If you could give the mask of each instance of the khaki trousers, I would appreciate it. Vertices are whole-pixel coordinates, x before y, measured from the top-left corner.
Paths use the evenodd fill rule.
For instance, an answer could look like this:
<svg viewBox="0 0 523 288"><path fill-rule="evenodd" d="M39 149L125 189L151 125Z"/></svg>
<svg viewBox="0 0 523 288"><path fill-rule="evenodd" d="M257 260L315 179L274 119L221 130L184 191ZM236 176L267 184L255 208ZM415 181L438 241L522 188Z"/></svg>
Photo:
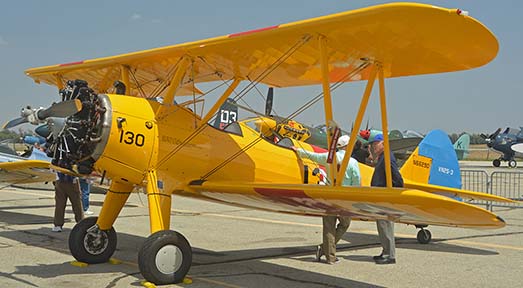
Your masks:
<svg viewBox="0 0 523 288"><path fill-rule="evenodd" d="M384 256L392 258L395 258L395 247L394 226L394 222L386 220L376 220L379 239L383 249L382 254Z"/></svg>
<svg viewBox="0 0 523 288"><path fill-rule="evenodd" d="M336 245L350 226L351 218L347 216L323 216L323 242L322 246L323 254L326 256L327 262L334 262L336 258L335 254L336 252ZM338 219L338 224L336 227L336 222Z"/></svg>
<svg viewBox="0 0 523 288"><path fill-rule="evenodd" d="M54 224L56 226L64 226L64 218L67 199L69 199L71 203L73 211L75 215L75 219L77 223L83 219L84 217L81 200L81 195L78 182L77 181L69 182L57 180L53 182L55 189L55 201Z"/></svg>

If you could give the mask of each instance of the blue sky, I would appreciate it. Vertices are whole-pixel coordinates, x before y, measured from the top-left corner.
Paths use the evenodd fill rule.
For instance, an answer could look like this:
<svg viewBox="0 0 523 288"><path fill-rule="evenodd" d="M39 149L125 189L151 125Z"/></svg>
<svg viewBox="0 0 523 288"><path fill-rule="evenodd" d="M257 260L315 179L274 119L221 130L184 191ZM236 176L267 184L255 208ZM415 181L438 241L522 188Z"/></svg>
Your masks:
<svg viewBox="0 0 523 288"><path fill-rule="evenodd" d="M0 121L5 122L18 116L22 106L46 106L59 99L55 87L36 84L22 72L28 68L76 61L175 44L295 21L382 3L389 1L310 0L298 1L244 1L235 0L207 1L140 1L136 0L116 1L42 1L19 0L4 2L0 11L0 84L1 90ZM499 127L523 127L523 79L521 71L523 67L523 21L522 17L523 1L418 1L439 6L466 10L492 30L501 45L498 55L490 64L477 69L467 71L387 80L389 128L414 129L424 133L437 128L451 133L464 131L476 133L493 131ZM335 118L341 126L349 128L354 118L365 83L351 83L334 92ZM274 105L276 111L284 117L297 109L305 99L310 99L320 91L320 86L277 90ZM324 121L321 102L297 118L306 124L320 124ZM377 95L373 94L366 117L372 126L380 128ZM263 107L259 96L248 99L254 107Z"/></svg>

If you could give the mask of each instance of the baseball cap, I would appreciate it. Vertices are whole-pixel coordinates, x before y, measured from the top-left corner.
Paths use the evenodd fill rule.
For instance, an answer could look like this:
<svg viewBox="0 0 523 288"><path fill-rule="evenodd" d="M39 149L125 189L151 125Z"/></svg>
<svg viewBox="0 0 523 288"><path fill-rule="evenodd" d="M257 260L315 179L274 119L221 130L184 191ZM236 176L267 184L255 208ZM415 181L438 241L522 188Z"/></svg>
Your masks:
<svg viewBox="0 0 523 288"><path fill-rule="evenodd" d="M384 134L379 133L381 134L376 134L373 139L369 139L368 142L368 143L379 142L377 141L382 141L384 140L383 135Z"/></svg>
<svg viewBox="0 0 523 288"><path fill-rule="evenodd" d="M348 145L349 141L350 141L350 137L347 135L343 135L339 137L337 143L337 148L343 147Z"/></svg>

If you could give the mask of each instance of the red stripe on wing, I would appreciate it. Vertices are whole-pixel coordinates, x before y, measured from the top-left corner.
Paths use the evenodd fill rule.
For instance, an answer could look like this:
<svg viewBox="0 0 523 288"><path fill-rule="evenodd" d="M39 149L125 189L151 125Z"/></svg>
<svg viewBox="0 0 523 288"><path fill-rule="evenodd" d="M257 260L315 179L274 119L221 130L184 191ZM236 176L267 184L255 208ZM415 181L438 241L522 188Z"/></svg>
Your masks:
<svg viewBox="0 0 523 288"><path fill-rule="evenodd" d="M83 61L76 61L78 62L74 62L59 64L59 66L69 66L73 65L82 64L85 62Z"/></svg>
<svg viewBox="0 0 523 288"><path fill-rule="evenodd" d="M273 26L262 28L256 29L248 31L241 32L237 33L231 34L227 37L231 38L241 36L243 36L259 32L275 29L279 27L279 25L275 25L277 26Z"/></svg>

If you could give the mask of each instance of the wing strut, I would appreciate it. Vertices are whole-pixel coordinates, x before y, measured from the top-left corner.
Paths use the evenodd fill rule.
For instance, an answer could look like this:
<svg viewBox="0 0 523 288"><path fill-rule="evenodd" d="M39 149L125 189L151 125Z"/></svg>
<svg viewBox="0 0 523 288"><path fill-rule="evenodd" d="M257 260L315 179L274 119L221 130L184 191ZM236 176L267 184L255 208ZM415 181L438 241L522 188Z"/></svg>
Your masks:
<svg viewBox="0 0 523 288"><path fill-rule="evenodd" d="M59 74L58 74L55 76L56 80L56 85L59 91L63 89L64 87L63 82L64 84L62 76Z"/></svg>
<svg viewBox="0 0 523 288"><path fill-rule="evenodd" d="M364 115L377 73L379 81L380 103L382 128L384 140L384 156L387 188L392 188L392 181L390 161L391 161L388 131L387 111L386 106L386 101L383 66L379 63L374 63L364 94L361 101L359 110L356 118L354 127L359 127L356 129L352 129L349 143L346 149L346 153L336 177L340 180L347 167L351 154L356 142L356 137ZM341 180L336 185L341 185Z"/></svg>
<svg viewBox="0 0 523 288"><path fill-rule="evenodd" d="M191 62L189 58L185 56L183 56L175 73L172 78L169 86L167 91L164 96L163 103L156 112L157 118L161 118L164 110L166 106L172 105L175 95L176 91L180 86L180 84L185 74L188 67Z"/></svg>
<svg viewBox="0 0 523 288"><path fill-rule="evenodd" d="M128 66L124 65L120 65L121 80L124 84L127 90L126 93L128 95L132 95L130 81L129 77L129 73Z"/></svg>
<svg viewBox="0 0 523 288"><path fill-rule="evenodd" d="M352 151L355 145L357 138L357 134L365 113L368 103L374 84L378 68L374 63L370 74L360 105L354 124L355 129L352 129L348 146L346 147L346 151L345 156L341 164L337 175L337 179L342 179L345 169L346 171L351 154L350 152ZM336 185L340 186L343 181L337 181Z"/></svg>
<svg viewBox="0 0 523 288"><path fill-rule="evenodd" d="M391 163L389 138L388 131L388 125L386 103L385 88L384 79L384 75L383 68L381 64L377 64L378 68L378 72L380 93L380 104L382 125L382 129L384 141L384 148L385 172L387 188L392 188Z"/></svg>
<svg viewBox="0 0 523 288"><path fill-rule="evenodd" d="M327 136L327 147L331 147L332 138L333 136L332 125L333 121L332 102L330 91L329 66L328 68L327 40L325 37L320 35L318 41L320 53L320 61L322 77L322 84L324 99L324 105ZM333 156L333 160L330 166L330 171L338 171L335 169L337 166L337 158ZM335 183L335 172L329 173L329 177L330 183Z"/></svg>
<svg viewBox="0 0 523 288"><path fill-rule="evenodd" d="M203 118L200 123L200 126L205 125L216 112L219 108L226 100L232 93L234 91L241 81L241 78L235 78L231 84L219 99L208 112ZM199 126L198 129L200 128Z"/></svg>

